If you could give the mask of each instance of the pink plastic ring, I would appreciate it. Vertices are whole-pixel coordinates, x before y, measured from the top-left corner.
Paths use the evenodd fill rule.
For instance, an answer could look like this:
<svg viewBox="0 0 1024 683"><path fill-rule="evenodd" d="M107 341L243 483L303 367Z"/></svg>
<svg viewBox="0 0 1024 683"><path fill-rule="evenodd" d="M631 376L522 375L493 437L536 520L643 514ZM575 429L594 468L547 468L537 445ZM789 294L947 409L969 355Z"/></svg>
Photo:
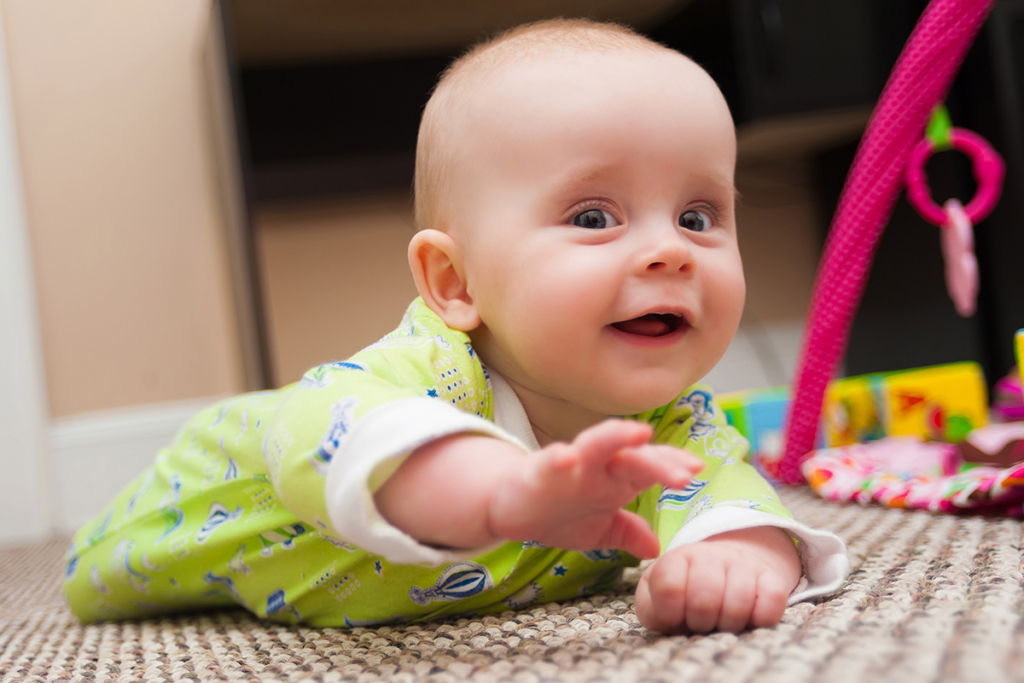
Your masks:
<svg viewBox="0 0 1024 683"><path fill-rule="evenodd" d="M980 136L966 129L950 128L949 137L952 147L968 156L973 163L973 173L978 186L975 195L964 209L972 224L976 225L990 214L998 201L1001 192L1005 169L1002 157ZM911 151L907 161L905 176L908 201L926 220L935 225L942 226L946 221L946 211L936 204L932 198L925 171L925 164L935 150L934 145L926 136Z"/></svg>

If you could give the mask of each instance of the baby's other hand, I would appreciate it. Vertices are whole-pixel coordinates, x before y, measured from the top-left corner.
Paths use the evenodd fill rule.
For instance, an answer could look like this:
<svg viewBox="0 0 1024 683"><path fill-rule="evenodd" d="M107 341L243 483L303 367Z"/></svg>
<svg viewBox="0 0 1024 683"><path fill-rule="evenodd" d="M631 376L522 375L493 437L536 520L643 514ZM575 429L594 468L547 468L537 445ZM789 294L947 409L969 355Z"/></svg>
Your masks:
<svg viewBox="0 0 1024 683"><path fill-rule="evenodd" d="M738 632L749 626L766 627L778 623L787 605L788 597L799 581L802 573L801 564L792 540L784 531L775 527L756 527L719 534L702 541L675 548L656 560L643 574L636 590L636 611L641 624L654 631L705 633L712 630Z"/></svg>
<svg viewBox="0 0 1024 683"><path fill-rule="evenodd" d="M570 443L554 443L530 455L495 492L490 505L490 529L495 536L516 540L534 540L549 546L569 550L620 549L642 558L656 557L660 550L658 538L643 518L620 508L657 482L672 488L683 488L705 464L696 456L673 446L648 444L653 430L645 423L614 419L604 421L583 431Z"/></svg>

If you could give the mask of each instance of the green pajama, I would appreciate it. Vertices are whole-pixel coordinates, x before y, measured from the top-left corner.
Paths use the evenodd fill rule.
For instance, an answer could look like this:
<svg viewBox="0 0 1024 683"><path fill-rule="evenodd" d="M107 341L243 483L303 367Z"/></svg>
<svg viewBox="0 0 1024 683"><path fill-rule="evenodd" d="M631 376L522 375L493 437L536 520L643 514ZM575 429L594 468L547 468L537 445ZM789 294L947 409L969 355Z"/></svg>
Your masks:
<svg viewBox="0 0 1024 683"><path fill-rule="evenodd" d="M242 395L212 406L195 416L147 469L76 535L66 557L65 590L72 611L83 621L133 618L199 608L240 605L264 618L322 626L342 626L424 620L453 614L495 612L539 602L558 601L609 589L636 559L620 551L567 552L530 543L510 542L475 557L431 567L394 563L345 541L332 525L325 490L327 474L338 451L355 422L374 409L405 398L429 397L493 421L491 385L465 334L449 329L417 298L396 331L346 361L315 367L299 382L283 389ZM789 517L771 489L744 460L747 442L728 425L707 389L693 387L667 406L633 417L655 426L655 441L686 448L706 461L706 469L684 490L649 489L628 506L651 522L664 547L684 524L719 506L750 508Z"/></svg>

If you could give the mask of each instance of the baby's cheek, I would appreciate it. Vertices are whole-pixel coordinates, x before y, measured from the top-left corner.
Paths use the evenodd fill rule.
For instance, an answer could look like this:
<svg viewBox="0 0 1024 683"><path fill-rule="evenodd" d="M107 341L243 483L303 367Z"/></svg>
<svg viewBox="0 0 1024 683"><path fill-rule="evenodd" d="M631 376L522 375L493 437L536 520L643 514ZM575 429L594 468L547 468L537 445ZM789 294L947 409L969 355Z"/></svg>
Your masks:
<svg viewBox="0 0 1024 683"><path fill-rule="evenodd" d="M706 313L705 328L708 332L713 344L721 347L720 353L724 353L739 327L745 300L745 292L742 276L728 275L719 278L707 284L704 305Z"/></svg>
<svg viewBox="0 0 1024 683"><path fill-rule="evenodd" d="M583 352L578 339L573 338L571 329L564 328L557 325L534 327L522 340L523 365L540 378L544 383L555 386L561 384L578 372L579 368L585 367L582 356Z"/></svg>
<svg viewBox="0 0 1024 683"><path fill-rule="evenodd" d="M735 260L730 259L717 270L717 274L709 280L709 288L713 295L718 313L720 314L726 327L731 327L734 332L738 325L744 307L746 290L742 266L737 256Z"/></svg>

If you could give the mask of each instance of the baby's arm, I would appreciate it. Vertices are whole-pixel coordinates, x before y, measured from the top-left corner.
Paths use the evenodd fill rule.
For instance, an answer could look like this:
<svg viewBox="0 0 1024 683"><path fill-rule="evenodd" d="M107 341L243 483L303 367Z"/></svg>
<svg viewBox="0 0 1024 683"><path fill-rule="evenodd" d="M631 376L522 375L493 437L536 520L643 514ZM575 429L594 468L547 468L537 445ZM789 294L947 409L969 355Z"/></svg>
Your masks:
<svg viewBox="0 0 1024 683"><path fill-rule="evenodd" d="M700 542L678 546L655 561L642 576L636 591L636 614L646 628L663 632L691 632L702 633L715 630L738 632L749 626L764 627L778 623L786 607L789 596L798 583L802 572L801 563L792 540L783 530L776 527L755 527L718 534Z"/></svg>
<svg viewBox="0 0 1024 683"><path fill-rule="evenodd" d="M657 482L673 488L683 487L705 465L699 458L676 447L648 444L653 430L648 424L623 420L607 420L580 433L572 443L555 443L531 454L493 437L460 435L439 439L417 449L375 493L374 500L381 515L393 525L425 544L462 548L482 547L499 540L531 540L566 550L619 548L639 557L656 557L660 549L658 538L641 516L620 508Z"/></svg>

